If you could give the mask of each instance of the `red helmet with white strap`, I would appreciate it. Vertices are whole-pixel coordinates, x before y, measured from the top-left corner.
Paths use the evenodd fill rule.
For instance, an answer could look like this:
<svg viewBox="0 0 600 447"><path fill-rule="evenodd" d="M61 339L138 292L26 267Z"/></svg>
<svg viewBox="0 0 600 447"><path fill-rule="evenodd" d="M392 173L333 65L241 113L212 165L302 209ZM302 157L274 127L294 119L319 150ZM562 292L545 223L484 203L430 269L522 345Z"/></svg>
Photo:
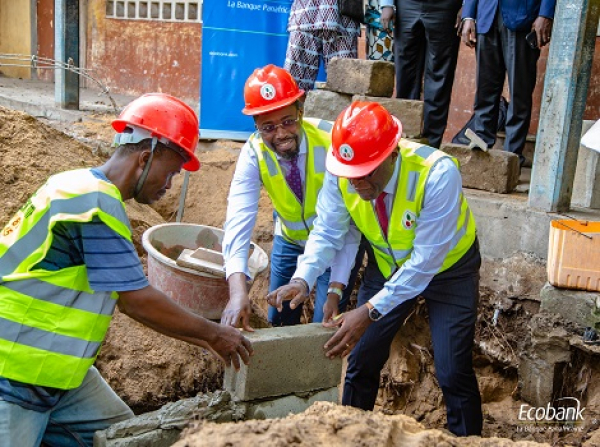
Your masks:
<svg viewBox="0 0 600 447"><path fill-rule="evenodd" d="M200 162L194 153L199 139L199 122L196 114L191 107L175 97L161 93L150 93L142 96L129 103L121 113L119 117L112 122L113 129L121 135L117 135L116 142L121 144L138 142L146 138L156 138L178 152L187 160L182 168L191 171L197 171L200 166ZM123 134L127 128L132 129L127 133ZM132 138L127 138L128 134L136 136ZM173 148L173 144L178 147Z"/></svg>
<svg viewBox="0 0 600 447"><path fill-rule="evenodd" d="M402 124L397 118L389 113L381 104L373 102L356 101L341 112L334 124L332 131L332 149L328 152L326 164L327 170L338 177L353 178L362 177L370 173L382 163L397 146L402 134Z"/></svg>
<svg viewBox="0 0 600 447"><path fill-rule="evenodd" d="M244 89L244 94L245 106L242 112L247 115L257 115L266 113L277 110L292 104L304 95L304 90L299 89L295 81L289 72L282 68L271 64L261 68L256 69L247 80Z"/></svg>

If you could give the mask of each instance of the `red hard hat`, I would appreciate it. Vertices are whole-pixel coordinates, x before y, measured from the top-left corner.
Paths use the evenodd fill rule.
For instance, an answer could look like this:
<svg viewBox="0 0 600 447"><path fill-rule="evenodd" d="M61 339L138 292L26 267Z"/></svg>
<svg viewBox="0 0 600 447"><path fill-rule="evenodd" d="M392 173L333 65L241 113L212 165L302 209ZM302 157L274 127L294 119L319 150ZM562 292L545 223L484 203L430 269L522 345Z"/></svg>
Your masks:
<svg viewBox="0 0 600 447"><path fill-rule="evenodd" d="M261 68L256 69L247 80L244 89L245 108L241 111L245 114L253 116L277 110L292 104L304 94L304 90L299 89L295 81L288 71L271 64Z"/></svg>
<svg viewBox="0 0 600 447"><path fill-rule="evenodd" d="M332 149L328 152L326 164L327 170L338 177L353 178L362 177L370 173L382 163L397 146L402 134L402 123L378 103L370 102L356 101L341 112L334 124L332 131Z"/></svg>
<svg viewBox="0 0 600 447"><path fill-rule="evenodd" d="M147 130L154 136L166 139L183 149L188 158L187 162L183 165L183 169L190 171L197 171L200 166L200 162L194 153L199 139L199 122L194 110L182 101L172 96L161 93L149 93L138 98L127 105L118 118L113 121L112 125L116 132L121 133L129 126L135 126Z"/></svg>

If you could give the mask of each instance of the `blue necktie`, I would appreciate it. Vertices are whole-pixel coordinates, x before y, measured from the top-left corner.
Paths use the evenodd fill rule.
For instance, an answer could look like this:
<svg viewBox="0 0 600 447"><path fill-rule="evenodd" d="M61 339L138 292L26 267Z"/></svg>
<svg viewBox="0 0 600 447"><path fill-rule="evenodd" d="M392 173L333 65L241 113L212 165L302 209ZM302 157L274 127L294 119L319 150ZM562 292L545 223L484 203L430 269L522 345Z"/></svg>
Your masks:
<svg viewBox="0 0 600 447"><path fill-rule="evenodd" d="M299 168L297 164L298 160L297 156L289 160L290 164L290 168L287 173L286 178L287 183L301 203L303 199L303 195L302 182Z"/></svg>

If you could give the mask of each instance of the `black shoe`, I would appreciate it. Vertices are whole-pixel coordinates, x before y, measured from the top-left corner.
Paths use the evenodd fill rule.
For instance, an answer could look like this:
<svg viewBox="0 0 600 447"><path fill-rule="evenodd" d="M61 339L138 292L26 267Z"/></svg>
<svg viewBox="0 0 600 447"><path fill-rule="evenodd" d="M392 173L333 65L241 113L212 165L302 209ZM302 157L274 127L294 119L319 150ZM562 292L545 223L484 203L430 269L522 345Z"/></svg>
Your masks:
<svg viewBox="0 0 600 447"><path fill-rule="evenodd" d="M600 343L600 342L598 334L595 329L588 327L587 326L583 334L582 339L583 343L591 345L599 345Z"/></svg>

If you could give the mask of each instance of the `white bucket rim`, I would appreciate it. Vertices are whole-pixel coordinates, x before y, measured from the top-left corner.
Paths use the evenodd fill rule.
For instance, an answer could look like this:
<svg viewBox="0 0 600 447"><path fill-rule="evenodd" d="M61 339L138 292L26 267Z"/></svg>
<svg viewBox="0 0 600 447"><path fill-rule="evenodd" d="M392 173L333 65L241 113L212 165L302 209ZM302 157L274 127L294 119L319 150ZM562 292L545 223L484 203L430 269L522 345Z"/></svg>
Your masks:
<svg viewBox="0 0 600 447"><path fill-rule="evenodd" d="M224 279L224 278L207 272L203 272L178 265L176 261L160 253L152 244L149 239L151 234L155 231L165 227L174 226L182 227L183 226L204 228L217 231L217 233L225 233L222 228L207 225L188 223L172 222L152 226L146 230L144 232L142 236L142 245L148 255L160 262L174 269L200 276L217 279ZM267 268L268 264L268 256L264 250L259 245L253 241L251 243L260 254L260 258L264 258L264 262L255 271L252 280L261 272Z"/></svg>

